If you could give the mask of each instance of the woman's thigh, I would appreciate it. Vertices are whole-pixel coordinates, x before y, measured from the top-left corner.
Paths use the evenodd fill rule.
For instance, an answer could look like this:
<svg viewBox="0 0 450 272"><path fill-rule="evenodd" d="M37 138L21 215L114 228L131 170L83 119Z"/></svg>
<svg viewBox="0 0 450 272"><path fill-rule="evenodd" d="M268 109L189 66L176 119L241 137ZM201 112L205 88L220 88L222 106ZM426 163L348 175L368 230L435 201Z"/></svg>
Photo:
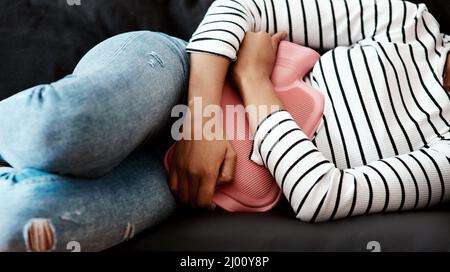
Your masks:
<svg viewBox="0 0 450 272"><path fill-rule="evenodd" d="M170 113L173 106L181 101L187 92L188 70L188 58L184 48L185 42L161 33L141 31L122 34L104 41L86 54L75 69L74 73L56 82L31 88L0 102L0 155L16 169L33 168L63 174L93 177L108 173L141 144L159 134L170 120Z"/></svg>
<svg viewBox="0 0 450 272"><path fill-rule="evenodd" d="M17 171L11 168L0 168L0 251L45 251L49 250L66 251L73 246L80 247L82 251L96 251L108 248L133 237L133 235L164 220L174 211L176 205L166 183L166 175L159 159L147 153L139 152L134 153L108 175L97 179L89 180L53 175L31 169Z"/></svg>

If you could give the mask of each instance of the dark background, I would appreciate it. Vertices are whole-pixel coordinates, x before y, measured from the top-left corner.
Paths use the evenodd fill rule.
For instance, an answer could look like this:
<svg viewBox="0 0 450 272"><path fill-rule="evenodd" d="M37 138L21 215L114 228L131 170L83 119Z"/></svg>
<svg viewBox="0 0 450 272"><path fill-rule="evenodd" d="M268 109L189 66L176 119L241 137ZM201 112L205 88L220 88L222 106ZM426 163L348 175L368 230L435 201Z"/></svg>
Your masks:
<svg viewBox="0 0 450 272"><path fill-rule="evenodd" d="M211 0L81 0L81 6L69 6L66 0L0 0L0 100L26 88L39 84L52 82L70 73L78 61L87 51L98 43L116 34L129 31L146 29L165 32L187 40L199 23ZM431 11L441 23L442 31L450 34L450 0L427 0L426 3ZM416 0L412 2L423 2Z"/></svg>
<svg viewBox="0 0 450 272"><path fill-rule="evenodd" d="M0 0L0 100L5 98L19 91L37 84L48 83L60 78L71 72L78 61L90 48L109 37L124 32L144 29L165 32L187 40L201 19L209 4L210 0L190 1L176 0L81 0L81 6L69 6L66 0Z"/></svg>

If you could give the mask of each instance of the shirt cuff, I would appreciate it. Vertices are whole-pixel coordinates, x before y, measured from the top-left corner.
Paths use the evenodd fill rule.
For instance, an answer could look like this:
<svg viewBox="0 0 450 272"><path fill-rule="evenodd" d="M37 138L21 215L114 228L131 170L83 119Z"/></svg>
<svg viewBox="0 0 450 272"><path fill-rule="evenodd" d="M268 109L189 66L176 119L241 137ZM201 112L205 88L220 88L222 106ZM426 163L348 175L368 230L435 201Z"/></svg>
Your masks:
<svg viewBox="0 0 450 272"><path fill-rule="evenodd" d="M237 57L237 53L234 49L218 44L214 41L198 41L194 42L189 42L186 48L186 51L190 53L203 53L222 56L227 58L231 60L232 61L236 61Z"/></svg>
<svg viewBox="0 0 450 272"><path fill-rule="evenodd" d="M276 142L280 140L285 133L291 130L298 130L298 132L302 138L309 139L300 128L294 120L290 113L284 110L280 110L275 112L274 112L268 116L260 123L255 132L253 145L252 150L250 155L250 159L254 162L259 165L264 165L263 155L264 157L270 152L274 152L274 150L266 150L273 146Z"/></svg>

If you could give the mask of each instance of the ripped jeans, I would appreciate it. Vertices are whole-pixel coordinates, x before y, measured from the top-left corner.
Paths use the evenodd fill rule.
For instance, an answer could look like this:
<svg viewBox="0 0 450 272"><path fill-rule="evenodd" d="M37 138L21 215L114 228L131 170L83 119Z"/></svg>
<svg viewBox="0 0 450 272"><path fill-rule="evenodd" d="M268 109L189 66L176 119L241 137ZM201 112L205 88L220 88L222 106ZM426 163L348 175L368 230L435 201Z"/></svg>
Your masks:
<svg viewBox="0 0 450 272"><path fill-rule="evenodd" d="M133 237L133 235L162 221L176 209L176 203L168 188L165 171L162 164L162 156L166 147L170 144L171 107L186 100L189 63L184 41L159 33L141 31L122 34L104 41L88 52L79 63L72 74L54 83L32 87L0 102L0 157L13 167L0 167L0 251L67 251L71 250L96 251L108 248Z"/></svg>

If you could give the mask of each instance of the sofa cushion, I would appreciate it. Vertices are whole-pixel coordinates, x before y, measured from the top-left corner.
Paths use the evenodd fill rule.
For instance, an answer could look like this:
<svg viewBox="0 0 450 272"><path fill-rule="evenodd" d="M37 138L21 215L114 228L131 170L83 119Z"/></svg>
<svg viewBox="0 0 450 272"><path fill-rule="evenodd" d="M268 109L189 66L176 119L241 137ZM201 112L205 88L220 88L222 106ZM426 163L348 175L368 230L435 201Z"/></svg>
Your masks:
<svg viewBox="0 0 450 272"><path fill-rule="evenodd" d="M69 6L66 0L16 0L14 1L1 1L0 6L0 72L0 101L24 89L39 84L48 83L70 74L76 64L87 51L100 42L113 35L125 32L145 29L164 32L187 39L201 19L209 1L163 0L123 0L81 0L81 6Z"/></svg>

